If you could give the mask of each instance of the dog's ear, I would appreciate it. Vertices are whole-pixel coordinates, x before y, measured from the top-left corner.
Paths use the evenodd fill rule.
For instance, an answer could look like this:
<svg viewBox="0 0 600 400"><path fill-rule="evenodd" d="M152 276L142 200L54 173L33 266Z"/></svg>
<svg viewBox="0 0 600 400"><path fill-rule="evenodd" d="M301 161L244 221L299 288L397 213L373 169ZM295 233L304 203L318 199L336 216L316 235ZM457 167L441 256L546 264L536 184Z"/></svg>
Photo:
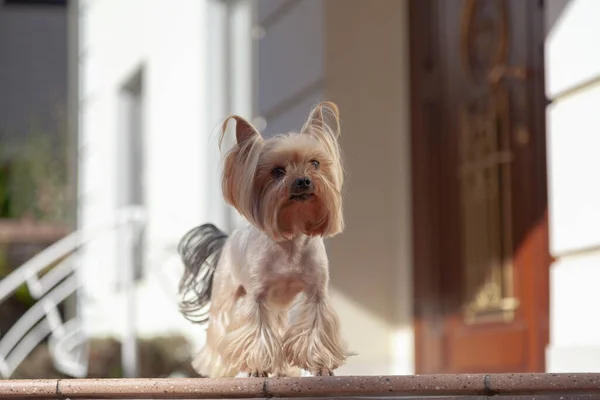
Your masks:
<svg viewBox="0 0 600 400"><path fill-rule="evenodd" d="M241 145L251 138L256 137L262 137L258 130L249 122L245 119L241 117L236 115L232 115L223 122L222 131L223 136L227 128L228 123L232 119L236 121L236 141L238 145Z"/></svg>
<svg viewBox="0 0 600 400"><path fill-rule="evenodd" d="M336 104L330 101L323 101L316 105L310 113L308 118L301 130L302 133L310 133L315 131L326 132L336 138L340 135L340 127L339 110Z"/></svg>
<svg viewBox="0 0 600 400"><path fill-rule="evenodd" d="M336 188L341 191L343 185L344 175L343 163L339 140L341 132L339 111L337 105L330 101L325 101L320 103L310 112L309 117L302 128L301 133L310 135L320 142L329 154L334 165L332 178Z"/></svg>
<svg viewBox="0 0 600 400"><path fill-rule="evenodd" d="M261 150L264 145L264 141L260 133L248 121L241 117L234 115L229 117L224 121L221 134L221 142L225 134L228 123L233 118L236 122L236 137L237 145L233 146L227 153L224 158L222 181L222 190L225 201L233 206L244 216L250 221L252 221L252 198L254 177Z"/></svg>

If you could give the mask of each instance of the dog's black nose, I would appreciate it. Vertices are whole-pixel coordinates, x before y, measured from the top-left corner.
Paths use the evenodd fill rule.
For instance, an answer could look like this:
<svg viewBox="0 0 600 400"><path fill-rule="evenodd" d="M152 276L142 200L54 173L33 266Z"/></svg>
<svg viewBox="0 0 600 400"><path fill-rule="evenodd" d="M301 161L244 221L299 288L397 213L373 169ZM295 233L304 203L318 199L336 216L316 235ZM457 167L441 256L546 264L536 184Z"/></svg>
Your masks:
<svg viewBox="0 0 600 400"><path fill-rule="evenodd" d="M311 182L310 178L306 177L301 177L303 178L299 178L294 181L294 188L298 190L305 190L309 188L310 188L312 182Z"/></svg>

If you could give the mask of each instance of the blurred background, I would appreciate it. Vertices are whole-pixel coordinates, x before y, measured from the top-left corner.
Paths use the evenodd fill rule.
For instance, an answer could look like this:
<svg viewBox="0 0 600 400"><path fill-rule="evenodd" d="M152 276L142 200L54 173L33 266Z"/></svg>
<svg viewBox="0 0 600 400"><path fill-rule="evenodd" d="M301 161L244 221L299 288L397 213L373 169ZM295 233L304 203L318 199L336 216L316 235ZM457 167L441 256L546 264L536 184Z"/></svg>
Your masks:
<svg viewBox="0 0 600 400"><path fill-rule="evenodd" d="M179 314L177 288L182 269L175 247L186 230L209 221L229 232L245 221L223 202L219 182L218 125L233 112L247 118L267 136L299 129L313 106L325 98L340 105L343 149L348 171L345 202L346 232L326 242L330 258L333 299L342 321L344 339L357 354L337 372L342 375L485 372L600 372L600 321L595 317L600 277L600 186L597 182L600 114L599 0L0 0L0 376L7 378L196 376L189 362L204 343L204 327L191 324Z"/></svg>

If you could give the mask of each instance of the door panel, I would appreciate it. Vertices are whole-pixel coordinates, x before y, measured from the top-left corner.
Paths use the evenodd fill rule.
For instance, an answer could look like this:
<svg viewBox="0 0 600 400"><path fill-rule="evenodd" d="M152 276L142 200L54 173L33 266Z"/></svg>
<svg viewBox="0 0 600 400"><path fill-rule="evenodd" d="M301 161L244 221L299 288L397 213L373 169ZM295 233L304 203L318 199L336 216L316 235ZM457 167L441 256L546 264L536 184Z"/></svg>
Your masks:
<svg viewBox="0 0 600 400"><path fill-rule="evenodd" d="M549 260L547 235L543 65L543 2L534 0L416 0L410 3L411 42L414 236L416 355L418 372L497 372L544 371L544 349L548 339L548 272Z"/></svg>

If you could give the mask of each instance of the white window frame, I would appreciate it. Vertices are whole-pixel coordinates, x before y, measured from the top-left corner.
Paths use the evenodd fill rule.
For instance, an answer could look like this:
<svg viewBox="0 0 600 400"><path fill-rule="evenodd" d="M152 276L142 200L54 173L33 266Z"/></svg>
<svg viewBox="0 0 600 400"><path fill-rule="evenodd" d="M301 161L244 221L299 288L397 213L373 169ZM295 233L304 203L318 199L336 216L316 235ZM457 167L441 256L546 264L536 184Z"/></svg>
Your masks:
<svg viewBox="0 0 600 400"><path fill-rule="evenodd" d="M139 67L125 82L120 89L118 94L119 110L119 125L117 143L117 191L116 206L117 210L135 207L145 207L146 203L145 173L146 167L146 151L145 147L146 135L144 116L145 102L144 67ZM133 270L129 271L134 281L143 279L145 266L144 253L145 242L144 227L140 224L135 224L119 231L117 237L117 245L119 261L119 269L123 272L127 263L133 263ZM117 284L120 290L123 283L120 279ZM136 158L133 153L134 151L138 153Z"/></svg>

